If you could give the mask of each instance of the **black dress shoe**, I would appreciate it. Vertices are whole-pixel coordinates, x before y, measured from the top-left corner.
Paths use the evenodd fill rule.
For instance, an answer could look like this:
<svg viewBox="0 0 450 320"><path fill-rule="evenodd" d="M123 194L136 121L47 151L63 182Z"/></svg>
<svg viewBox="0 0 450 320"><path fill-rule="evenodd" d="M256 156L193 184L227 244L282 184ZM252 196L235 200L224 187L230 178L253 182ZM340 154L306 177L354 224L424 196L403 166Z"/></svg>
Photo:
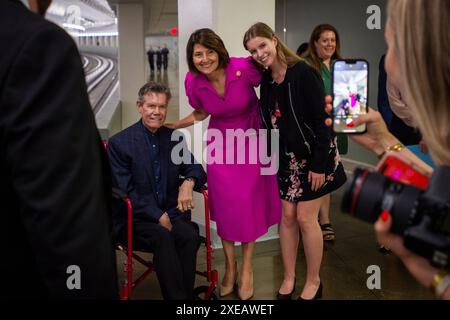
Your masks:
<svg viewBox="0 0 450 320"><path fill-rule="evenodd" d="M276 296L276 300L291 300L293 294L295 290L296 283L296 279L294 279L294 284L293 288L291 292L287 294L281 294L279 291Z"/></svg>
<svg viewBox="0 0 450 320"><path fill-rule="evenodd" d="M322 298L322 283L321 281L318 289L316 292L315 296L311 299L305 299L300 296L299 296L297 300L317 300Z"/></svg>

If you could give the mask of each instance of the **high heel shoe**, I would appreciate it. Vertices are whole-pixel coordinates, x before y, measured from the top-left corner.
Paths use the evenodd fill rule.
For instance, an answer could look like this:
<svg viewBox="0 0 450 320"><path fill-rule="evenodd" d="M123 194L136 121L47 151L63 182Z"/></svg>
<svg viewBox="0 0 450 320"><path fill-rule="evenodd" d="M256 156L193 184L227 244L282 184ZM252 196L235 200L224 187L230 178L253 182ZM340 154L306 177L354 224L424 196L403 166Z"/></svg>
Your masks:
<svg viewBox="0 0 450 320"><path fill-rule="evenodd" d="M252 298L254 293L253 284L253 272L251 272L250 285L251 283L250 289L246 290L243 290L242 287L242 282L238 283L238 296L240 299L241 300L248 300Z"/></svg>
<svg viewBox="0 0 450 320"><path fill-rule="evenodd" d="M318 289L316 292L316 293L312 299L305 299L301 297L301 295L299 296L297 300L317 300L322 298L322 292L323 288L322 283L321 281Z"/></svg>
<svg viewBox="0 0 450 320"><path fill-rule="evenodd" d="M296 278L294 278L294 283L293 288L291 292L287 294L283 294L278 291L276 297L277 300L291 300L292 296L295 291L296 283Z"/></svg>
<svg viewBox="0 0 450 320"><path fill-rule="evenodd" d="M220 285L219 291L220 297L223 297L233 293L237 285L237 262L235 262L235 264L234 271L235 269L232 285L227 285L229 286L222 285L223 281L222 279L222 283Z"/></svg>

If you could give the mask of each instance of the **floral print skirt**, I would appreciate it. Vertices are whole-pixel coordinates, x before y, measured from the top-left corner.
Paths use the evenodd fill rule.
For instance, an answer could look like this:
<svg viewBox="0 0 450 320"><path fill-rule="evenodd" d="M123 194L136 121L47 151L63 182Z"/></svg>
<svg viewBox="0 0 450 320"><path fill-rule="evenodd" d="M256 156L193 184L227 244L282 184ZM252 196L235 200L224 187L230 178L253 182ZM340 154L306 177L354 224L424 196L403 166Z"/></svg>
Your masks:
<svg viewBox="0 0 450 320"><path fill-rule="evenodd" d="M337 143L336 138L330 140L330 151L327 159L323 160L327 162L325 174L325 183L318 191L311 191L311 183L308 182L309 166L309 158L297 158L294 153L281 146L280 151L280 166L278 172L278 179L280 198L290 202L309 201L323 196L337 189L345 183L346 177L344 169L342 165L337 147Z"/></svg>

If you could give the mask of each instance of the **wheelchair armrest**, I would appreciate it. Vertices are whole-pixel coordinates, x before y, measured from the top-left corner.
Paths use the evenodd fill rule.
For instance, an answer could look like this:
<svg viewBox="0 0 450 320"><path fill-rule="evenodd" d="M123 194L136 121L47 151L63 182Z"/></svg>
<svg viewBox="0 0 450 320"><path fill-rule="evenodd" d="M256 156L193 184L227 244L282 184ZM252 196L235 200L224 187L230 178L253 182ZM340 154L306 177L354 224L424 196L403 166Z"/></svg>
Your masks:
<svg viewBox="0 0 450 320"><path fill-rule="evenodd" d="M207 191L207 184L205 184L198 188L194 188L194 191L200 193L204 193L202 192Z"/></svg>
<svg viewBox="0 0 450 320"><path fill-rule="evenodd" d="M116 199L122 199L122 200L128 197L128 195L120 189L116 188L112 188L112 196Z"/></svg>

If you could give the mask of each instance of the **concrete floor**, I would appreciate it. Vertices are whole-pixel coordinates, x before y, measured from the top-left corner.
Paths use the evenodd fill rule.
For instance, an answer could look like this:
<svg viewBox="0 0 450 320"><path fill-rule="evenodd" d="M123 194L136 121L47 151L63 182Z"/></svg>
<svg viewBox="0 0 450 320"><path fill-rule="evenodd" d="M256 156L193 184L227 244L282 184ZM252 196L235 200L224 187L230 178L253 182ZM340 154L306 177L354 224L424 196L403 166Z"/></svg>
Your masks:
<svg viewBox="0 0 450 320"><path fill-rule="evenodd" d="M336 241L333 245L326 244L324 248L324 255L320 274L323 285L323 299L336 300L420 299L434 299L433 295L414 280L399 260L392 254L381 253L376 242L372 226L340 212L340 204L343 191L341 190L333 194L332 203L331 217L336 234ZM283 269L278 239L256 243L254 258L254 295L253 300L273 300L283 278ZM152 274L145 281L135 288L132 299L162 299L156 275ZM298 254L296 272L297 281L295 297L299 295L305 280L306 272L306 263L302 245L300 244ZM366 283L371 274L367 274L367 268L372 265L379 266L381 273L381 289L368 289ZM213 251L213 268L219 272L219 282L223 275L225 266L223 254L221 248ZM206 252L203 245L198 252L197 270L206 271ZM124 255L118 251L118 270L123 270ZM196 286L208 284L204 278L197 276ZM139 264L135 263L136 275L144 270ZM224 298L234 300L239 299L235 293ZM121 272L119 276L122 284L125 274ZM238 256L238 263L240 263L240 248L237 248ZM152 257L148 253L143 256Z"/></svg>

